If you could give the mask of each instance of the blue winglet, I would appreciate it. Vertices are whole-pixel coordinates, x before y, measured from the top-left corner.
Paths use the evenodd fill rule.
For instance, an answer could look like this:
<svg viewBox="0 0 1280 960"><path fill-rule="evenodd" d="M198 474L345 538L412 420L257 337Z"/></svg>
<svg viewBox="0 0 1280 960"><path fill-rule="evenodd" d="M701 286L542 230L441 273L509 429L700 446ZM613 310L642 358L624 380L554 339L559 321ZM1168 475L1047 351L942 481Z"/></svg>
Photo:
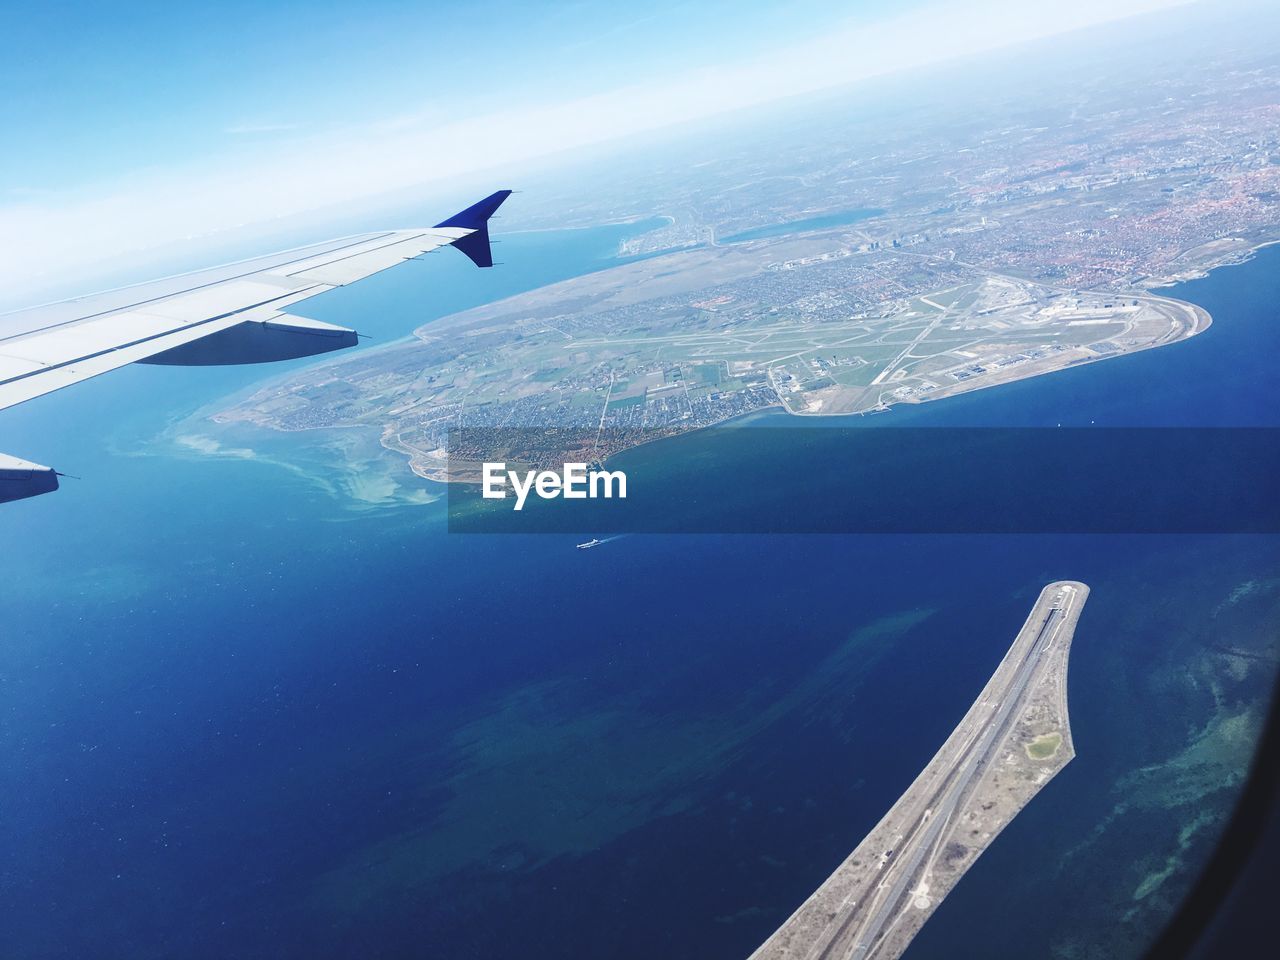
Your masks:
<svg viewBox="0 0 1280 960"><path fill-rule="evenodd" d="M469 257L478 267L491 267L493 263L488 227L488 220L513 191L500 190L435 226L440 227L458 227L476 231L453 242L452 245Z"/></svg>

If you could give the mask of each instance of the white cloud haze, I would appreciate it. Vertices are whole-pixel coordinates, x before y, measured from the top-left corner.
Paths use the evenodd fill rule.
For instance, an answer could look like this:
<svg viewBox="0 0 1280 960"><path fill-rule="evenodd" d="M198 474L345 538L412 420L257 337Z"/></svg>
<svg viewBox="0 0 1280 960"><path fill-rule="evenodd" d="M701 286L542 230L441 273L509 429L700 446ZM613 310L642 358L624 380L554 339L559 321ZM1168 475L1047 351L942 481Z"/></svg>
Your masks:
<svg viewBox="0 0 1280 960"><path fill-rule="evenodd" d="M848 24L814 39L745 61L724 63L563 102L443 123L428 101L419 115L365 123L303 139L285 123L248 123L227 129L229 144L226 155L197 157L181 167L143 170L67 192L22 192L17 185L0 185L0 282L7 299L46 287L95 262L132 253L140 260L171 242L310 211L338 201L351 200L609 140L875 76L976 53L1176 5L1175 0L1086 0L1068 4L986 0L971 4L940 4L869 24ZM292 132L295 140L274 139L272 133ZM258 152L246 152L246 141L258 144ZM67 293L86 292L73 283Z"/></svg>

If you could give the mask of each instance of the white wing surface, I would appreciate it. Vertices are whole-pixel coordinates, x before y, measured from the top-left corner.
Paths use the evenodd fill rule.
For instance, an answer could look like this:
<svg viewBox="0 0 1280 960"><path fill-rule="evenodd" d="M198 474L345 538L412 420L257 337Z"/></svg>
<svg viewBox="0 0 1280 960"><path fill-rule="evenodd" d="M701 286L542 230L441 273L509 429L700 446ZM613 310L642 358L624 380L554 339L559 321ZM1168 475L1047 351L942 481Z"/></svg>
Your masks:
<svg viewBox="0 0 1280 960"><path fill-rule="evenodd" d="M364 278L446 245L456 246L482 268L492 265L487 221L512 191L502 190L431 228L389 231L359 235L131 287L0 316L0 410L132 363L195 365L254 363L316 355L356 344L357 331L284 312L305 299ZM57 471L0 453L0 503L56 490Z"/></svg>

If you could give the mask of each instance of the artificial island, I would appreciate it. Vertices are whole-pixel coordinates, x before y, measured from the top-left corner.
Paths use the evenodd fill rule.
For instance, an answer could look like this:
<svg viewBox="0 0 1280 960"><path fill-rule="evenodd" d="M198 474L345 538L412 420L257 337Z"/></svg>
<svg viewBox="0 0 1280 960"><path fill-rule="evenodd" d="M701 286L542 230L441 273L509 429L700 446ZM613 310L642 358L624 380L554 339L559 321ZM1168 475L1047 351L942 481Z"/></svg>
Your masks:
<svg viewBox="0 0 1280 960"><path fill-rule="evenodd" d="M1045 586L1006 656L954 731L907 790L841 865L756 952L750 960L891 960L900 956L934 910L998 834L1074 756L1066 694L1067 666L1073 635L1089 590L1082 582L1060 581Z"/></svg>

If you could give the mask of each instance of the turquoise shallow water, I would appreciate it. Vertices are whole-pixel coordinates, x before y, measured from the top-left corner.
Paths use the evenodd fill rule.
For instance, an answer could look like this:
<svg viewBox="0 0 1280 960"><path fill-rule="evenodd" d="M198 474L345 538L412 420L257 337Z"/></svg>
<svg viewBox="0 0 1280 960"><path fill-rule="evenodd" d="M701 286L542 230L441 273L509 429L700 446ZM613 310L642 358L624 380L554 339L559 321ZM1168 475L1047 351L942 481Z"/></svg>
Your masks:
<svg viewBox="0 0 1280 960"><path fill-rule="evenodd" d="M181 453L189 414L257 381L263 371L136 369L9 413L3 449L84 475L56 495L10 506L0 517L3 716L0 750L8 784L0 927L5 956L416 957L564 956L743 958L854 845L936 749L1003 653L1042 583L1064 576L1094 587L1072 658L1070 696L1078 758L987 853L912 946L912 957L1134 956L1204 857L1246 758L1274 661L1280 549L1267 537L629 537L582 554L568 538L447 536L441 503L411 504L412 479L393 498L354 500L317 437L266 437L238 457ZM885 416L884 424L1040 423L1225 424L1272 422L1278 252L1172 291L1209 307L1215 326L1187 343ZM604 264L627 228L510 237L503 270L481 273L445 255L317 302L309 313L391 338L441 313ZM634 452L655 461L697 449L696 435ZM777 500L802 511L803 497L781 489Z"/></svg>

